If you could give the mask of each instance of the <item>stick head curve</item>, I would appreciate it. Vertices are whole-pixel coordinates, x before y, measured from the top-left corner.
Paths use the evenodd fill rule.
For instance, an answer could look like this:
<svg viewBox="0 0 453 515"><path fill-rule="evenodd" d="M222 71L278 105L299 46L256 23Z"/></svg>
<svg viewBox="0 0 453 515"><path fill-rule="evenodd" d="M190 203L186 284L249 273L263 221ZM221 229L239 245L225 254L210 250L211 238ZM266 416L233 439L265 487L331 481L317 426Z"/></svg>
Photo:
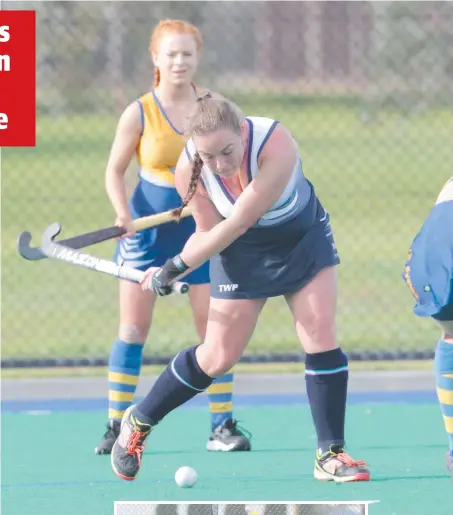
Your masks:
<svg viewBox="0 0 453 515"><path fill-rule="evenodd" d="M43 247L47 244L53 241L56 236L61 232L61 227L60 223L56 222L54 222L45 229L42 236L41 246Z"/></svg>
<svg viewBox="0 0 453 515"><path fill-rule="evenodd" d="M21 233L20 232L17 242L17 248L20 255L25 259L32 261L43 259L46 257L39 247L33 247L30 245L32 238L31 232L26 231Z"/></svg>

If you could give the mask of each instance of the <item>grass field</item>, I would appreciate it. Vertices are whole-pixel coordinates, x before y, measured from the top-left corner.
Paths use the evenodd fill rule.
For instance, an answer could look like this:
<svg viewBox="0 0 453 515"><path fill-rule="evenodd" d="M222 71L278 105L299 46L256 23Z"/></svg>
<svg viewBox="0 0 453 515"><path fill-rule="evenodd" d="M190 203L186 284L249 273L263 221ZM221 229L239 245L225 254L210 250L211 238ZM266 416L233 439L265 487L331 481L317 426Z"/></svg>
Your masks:
<svg viewBox="0 0 453 515"><path fill-rule="evenodd" d="M432 348L437 337L436 329L428 322L416 319L412 314L412 300L400 277L409 244L447 178L451 176L453 117L450 111L431 111L417 117L405 118L391 110L380 112L379 124L361 125L355 106L330 102L313 104L242 98L240 104L247 114L275 117L288 126L300 144L305 173L314 184L323 203L330 213L342 262L340 268L339 337L344 349L402 349ZM117 333L117 282L111 278L47 260L35 263L26 262L16 252L16 238L21 231L30 230L37 245L45 227L56 220L62 223L64 237L112 224L114 217L104 191L104 169L116 122L114 117L85 115L59 118L38 117L38 140L36 149L2 149L2 322L2 357L106 356ZM186 298L174 296L160 300L146 353L169 353L196 340ZM272 299L266 306L248 352L293 351L298 349L290 315L282 299ZM97 255L111 257L115 243L109 242L89 250ZM134 184L135 168L131 167L130 182Z"/></svg>

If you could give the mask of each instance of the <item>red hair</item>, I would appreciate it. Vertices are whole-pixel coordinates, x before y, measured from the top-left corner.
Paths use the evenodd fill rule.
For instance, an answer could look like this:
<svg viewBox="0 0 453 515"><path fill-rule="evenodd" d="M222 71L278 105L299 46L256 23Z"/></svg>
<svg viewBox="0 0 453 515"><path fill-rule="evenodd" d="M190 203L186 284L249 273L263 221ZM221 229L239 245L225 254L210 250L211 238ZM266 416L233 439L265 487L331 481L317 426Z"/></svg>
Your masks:
<svg viewBox="0 0 453 515"><path fill-rule="evenodd" d="M200 31L195 26L188 22L182 20L172 19L168 19L164 20L161 20L152 33L149 48L150 53L157 53L158 51L159 42L164 35L171 34L187 34L193 36L196 43L197 51L200 52L203 46L203 40ZM154 89L160 84L160 71L158 67L155 67Z"/></svg>

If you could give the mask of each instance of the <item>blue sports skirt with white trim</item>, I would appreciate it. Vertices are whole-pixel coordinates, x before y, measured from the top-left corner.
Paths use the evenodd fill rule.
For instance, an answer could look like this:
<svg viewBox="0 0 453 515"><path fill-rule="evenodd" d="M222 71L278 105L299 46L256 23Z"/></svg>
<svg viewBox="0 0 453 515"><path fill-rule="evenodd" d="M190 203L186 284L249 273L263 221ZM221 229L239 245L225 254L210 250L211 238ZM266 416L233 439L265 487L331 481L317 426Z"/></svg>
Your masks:
<svg viewBox="0 0 453 515"><path fill-rule="evenodd" d="M250 229L218 255L213 257L210 262L211 297L230 299L253 299L274 297L292 293L300 290L324 268L338 265L340 261L333 236L328 213L324 209L313 191L309 204L294 218L275 226Z"/></svg>
<svg viewBox="0 0 453 515"><path fill-rule="evenodd" d="M143 271L151 267L161 267L167 259L171 258L180 253L188 239L195 232L195 223L192 217L187 217L178 222L172 222L138 232L131 237L120 239L117 245L114 257L116 264L123 264ZM134 219L173 209L181 205L181 198L174 187L167 187L154 184L141 177L136 187L129 203L129 208ZM207 262L184 277L184 281L192 285L209 283L209 262Z"/></svg>

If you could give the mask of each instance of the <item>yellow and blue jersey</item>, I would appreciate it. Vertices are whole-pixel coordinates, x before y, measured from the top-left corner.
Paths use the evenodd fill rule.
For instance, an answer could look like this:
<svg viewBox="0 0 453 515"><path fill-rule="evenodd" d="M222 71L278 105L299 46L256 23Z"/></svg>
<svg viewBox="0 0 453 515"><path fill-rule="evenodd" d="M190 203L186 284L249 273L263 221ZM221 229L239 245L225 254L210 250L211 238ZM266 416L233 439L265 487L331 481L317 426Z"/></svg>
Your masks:
<svg viewBox="0 0 453 515"><path fill-rule="evenodd" d="M139 167L139 181L129 202L129 209L134 219L158 213L179 207L183 201L175 188L174 169L188 139L171 122L154 91L150 91L137 100L140 107L142 127L141 137L136 150L136 157ZM162 266L168 258L172 257L180 252L188 239L195 230L194 220L190 217L177 222L171 222L158 227L138 232L131 237L122 239L118 242L115 257L117 263L144 270L152 266ZM206 263L185 277L186 281L193 284L209 283L208 263Z"/></svg>
<svg viewBox="0 0 453 515"><path fill-rule="evenodd" d="M159 100L153 91L137 99L140 106L142 125L142 134L136 152L136 157L140 168L139 175L153 184L165 187L174 186L174 170L187 139L184 134L177 129L168 118Z"/></svg>

